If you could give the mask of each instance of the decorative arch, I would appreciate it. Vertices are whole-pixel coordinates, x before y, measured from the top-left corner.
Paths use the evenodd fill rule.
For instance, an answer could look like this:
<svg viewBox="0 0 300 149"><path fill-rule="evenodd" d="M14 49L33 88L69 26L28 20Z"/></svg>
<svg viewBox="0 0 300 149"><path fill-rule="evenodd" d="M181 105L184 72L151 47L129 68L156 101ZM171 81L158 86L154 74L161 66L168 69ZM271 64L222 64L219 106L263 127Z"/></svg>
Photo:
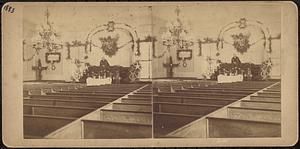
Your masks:
<svg viewBox="0 0 300 149"><path fill-rule="evenodd" d="M92 50L92 46L102 48L92 42L92 37L103 32L114 32L118 30L124 32L128 33L131 39L131 40L126 43L125 45L121 45L120 47L116 47L119 49L130 43L132 44L131 48L134 53L135 56L139 56L140 54L139 43L137 42L139 39L138 35L136 31L134 28L127 24L123 23L117 23L113 21L110 21L106 24L104 24L96 27L89 32L86 38L86 41L90 43L90 51Z"/></svg>
<svg viewBox="0 0 300 149"><path fill-rule="evenodd" d="M240 48L246 50L251 46L262 40L264 41L263 45L265 50L268 52L270 52L272 51L271 46L271 42L272 38L269 29L264 24L259 21L255 20L248 20L244 18L242 18L238 21L235 21L228 24L222 27L218 35L218 40L217 49L223 49L223 44L225 43L233 45L236 48ZM244 35L241 33L237 35L232 35L236 42L232 43L229 42L224 39L225 32L226 33L231 31L234 29L245 29L251 28L251 27L256 29L259 30L262 35L262 37L258 39L253 42L248 41L249 35Z"/></svg>
<svg viewBox="0 0 300 149"><path fill-rule="evenodd" d="M92 49L92 47L96 47L100 48L104 51L106 55L110 56L114 53L109 53L110 50L114 50L111 52L115 52L125 46L129 44L131 44L131 48L133 53L132 58L132 64L130 65L129 72L129 79L132 81L136 81L139 77L141 66L139 62L139 58L141 54L140 52L140 48L139 44L140 40L138 36L137 31L131 26L127 24L123 23L117 23L113 21L110 21L106 24L104 24L96 27L91 30L88 34L86 38L86 42L89 43L90 48L89 49L90 53ZM101 47L93 42L92 39L95 35L100 34L106 32L114 32L119 31L124 32L128 34L131 40L122 45L118 47L117 43L116 43L119 37L110 37L110 36L102 38L99 39L102 43Z"/></svg>

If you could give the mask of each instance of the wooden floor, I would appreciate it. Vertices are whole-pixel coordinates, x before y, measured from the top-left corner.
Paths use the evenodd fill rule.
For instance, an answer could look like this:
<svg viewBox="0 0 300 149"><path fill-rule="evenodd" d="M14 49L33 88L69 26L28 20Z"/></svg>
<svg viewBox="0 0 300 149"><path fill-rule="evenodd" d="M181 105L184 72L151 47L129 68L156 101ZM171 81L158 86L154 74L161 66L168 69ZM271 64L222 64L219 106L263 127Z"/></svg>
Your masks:
<svg viewBox="0 0 300 149"><path fill-rule="evenodd" d="M88 87L84 84L75 83L71 84L61 83L37 83L33 85L25 84L23 93L24 97L23 103L24 119L24 138L57 138L72 139L76 138L89 139L148 138L172 138L176 137L180 138L201 137L276 137L280 136L280 129L281 124L280 115L281 106L280 101L280 82L274 81L270 82L257 81L223 84L219 84L214 81L193 80L189 81L177 81L153 81L152 83L126 84L118 84L96 86Z"/></svg>

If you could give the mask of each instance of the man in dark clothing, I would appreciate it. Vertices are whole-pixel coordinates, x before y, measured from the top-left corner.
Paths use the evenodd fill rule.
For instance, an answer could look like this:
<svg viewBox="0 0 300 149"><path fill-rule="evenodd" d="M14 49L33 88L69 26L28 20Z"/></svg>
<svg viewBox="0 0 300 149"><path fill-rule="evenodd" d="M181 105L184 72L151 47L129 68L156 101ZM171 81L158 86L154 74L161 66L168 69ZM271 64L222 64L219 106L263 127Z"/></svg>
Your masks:
<svg viewBox="0 0 300 149"><path fill-rule="evenodd" d="M237 54L234 54L231 60L232 65L233 63L231 73L234 75L238 75L238 70L240 67L241 62L240 59L235 55Z"/></svg>
<svg viewBox="0 0 300 149"><path fill-rule="evenodd" d="M108 77L109 73L109 68L110 66L107 60L103 57L102 58L100 61L100 76L104 78Z"/></svg>
<svg viewBox="0 0 300 149"><path fill-rule="evenodd" d="M240 59L235 55L237 54L234 54L231 60L231 63L235 66L239 66L241 63Z"/></svg>

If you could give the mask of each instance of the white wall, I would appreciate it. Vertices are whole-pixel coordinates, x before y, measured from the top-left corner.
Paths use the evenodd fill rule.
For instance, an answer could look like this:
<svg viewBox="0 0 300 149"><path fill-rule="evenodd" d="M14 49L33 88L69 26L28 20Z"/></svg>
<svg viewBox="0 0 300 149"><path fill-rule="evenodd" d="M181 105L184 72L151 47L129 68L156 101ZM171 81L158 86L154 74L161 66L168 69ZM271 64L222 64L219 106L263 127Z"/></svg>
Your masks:
<svg viewBox="0 0 300 149"><path fill-rule="evenodd" d="M88 34L92 29L109 21L113 21L128 24L135 28L141 40L146 36L151 35L155 36L157 40L155 47L156 55L160 55L167 48L162 45L161 35L166 31L166 23L176 18L175 11L176 5L154 5L151 10L147 5L142 6L140 5L82 5L78 4L68 5L59 5L49 4L48 6L33 5L29 5L24 8L24 19L23 23L24 27L23 36L27 44L24 48L24 52L25 58L31 56L34 51L30 44L31 40L37 36L37 30L41 24L45 24L46 19L44 15L47 6L50 11L50 21L54 23L53 26L61 36L60 41L64 44L76 40L84 42ZM274 4L257 5L254 3L248 3L243 5L221 4L223 5L202 3L198 4L180 5L182 19L188 23L194 40L210 37L216 39L221 28L225 25L233 21L237 21L242 18L260 21L269 28L271 33L275 35L281 32L281 12L280 7ZM187 62L187 67L182 67L182 64L175 69L175 76L186 77L197 77L201 78L208 66L206 60L206 56L210 56L215 59L216 49L215 45L202 45L202 56L197 56L199 50L197 42L193 47L193 59ZM62 51L62 63L56 64L57 70L48 70L43 72L43 79L52 80L65 80L69 78L72 65L71 60L66 60L67 54L65 46ZM244 55L239 55L242 62L251 62L260 64L267 56L260 42L250 48ZM129 66L132 62L130 46L126 46L117 52L115 56L111 57L106 57L111 65L116 65ZM271 75L275 77L280 77L280 40L273 40L273 53L271 54L274 64ZM45 55L42 51L39 56L35 57L32 61L24 62L24 80L35 80L35 73L31 68L35 63L38 58L42 58L42 65L51 67L44 62ZM152 65L152 77L166 77L166 70L162 65L166 57L153 59ZM87 61L94 65L98 65L102 55L104 55L102 50L98 48L93 48L91 53L88 54L89 58ZM223 62L229 62L234 51L233 47L229 45L224 45L224 49L220 51L220 57ZM76 50L74 48L71 52L72 58L79 58L84 56L83 49ZM123 37L119 42L124 42L129 38L122 32L118 33ZM176 51L172 50L171 54L175 63L179 63L176 58Z"/></svg>
<svg viewBox="0 0 300 149"><path fill-rule="evenodd" d="M194 40L201 39L208 37L216 39L221 28L230 22L237 21L241 18L245 18L251 20L256 20L260 21L269 28L271 34L275 35L281 33L281 11L280 6L274 5L273 4L257 5L252 3L248 3L244 5L221 4L223 5L213 4L199 4L197 5L193 4L184 6L180 5L181 12L180 13L182 20L187 22L189 24L191 33ZM175 72L174 75L180 77L202 77L202 73L206 71L208 65L206 61L206 56L211 56L212 58L216 58L215 54L217 52L215 44L210 44L202 45L202 56L197 56L199 50L197 42L192 48L193 50L193 59L187 62L188 66L184 68L182 66L175 68ZM162 45L161 35L166 31L166 23L176 18L174 10L176 9L176 5L172 6L157 6L153 8L154 28L154 35L157 36L158 40L156 48L157 53L163 53L161 52L167 48ZM262 46L262 42L259 42L248 49L248 52L242 55L238 54L242 62L251 62L259 65L267 56ZM275 64L273 67L271 75L275 77L280 77L280 66L279 62L280 52L280 40L273 40L272 49L273 47L273 52L271 55ZM233 46L224 44L224 49L220 50L220 58L222 62L230 62L233 53L236 53ZM153 72L153 77L166 77L165 69L161 63L162 59L157 59L152 63L157 67ZM176 49L171 52L174 61L176 59ZM251 36L258 36L257 31Z"/></svg>
<svg viewBox="0 0 300 149"><path fill-rule="evenodd" d="M143 39L146 36L151 35L151 24L148 16L151 14L147 6L142 7L138 6L117 5L113 6L101 5L96 6L94 5L83 5L75 4L71 6L69 5L49 5L47 6L42 6L38 5L26 6L24 9L24 38L28 45L24 47L25 49L25 57L31 55L34 51L29 42L38 35L37 29L39 29L40 25L46 23L45 11L48 7L50 14L50 22L54 22L53 27L61 36L59 40L63 44L77 40L78 41L85 42L88 34L90 31L100 25L106 24L109 21L113 21L130 25L137 31L139 38ZM89 58L86 60L93 65L99 65L99 62L102 56L106 57L110 64L113 65L129 66L132 62L132 54L131 45L127 45L118 51L114 56L110 57L106 56L100 48L94 47L92 48L92 52L88 53ZM60 51L62 54L62 59L61 63L55 64L57 68L56 70L48 70L43 72L43 79L48 80L66 80L70 78L70 72L73 65L70 60L66 60L67 54L66 46L64 49ZM33 60L28 62L24 62L24 80L35 80L35 72L30 68L35 64L35 60L41 57L42 65L50 67L50 64L45 64L45 55L43 51ZM72 48L71 53L71 57L72 59L76 58L83 59L84 53L83 47L79 48ZM120 34L119 44L129 41L128 33L118 31L119 36ZM142 48L140 52L144 52Z"/></svg>

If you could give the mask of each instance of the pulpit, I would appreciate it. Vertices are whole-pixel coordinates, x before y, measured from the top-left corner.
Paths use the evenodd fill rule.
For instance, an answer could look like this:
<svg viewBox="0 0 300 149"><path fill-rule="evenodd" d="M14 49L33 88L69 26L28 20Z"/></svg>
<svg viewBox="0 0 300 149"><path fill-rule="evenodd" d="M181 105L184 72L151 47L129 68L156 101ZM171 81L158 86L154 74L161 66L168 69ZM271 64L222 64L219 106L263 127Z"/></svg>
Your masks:
<svg viewBox="0 0 300 149"><path fill-rule="evenodd" d="M95 86L100 85L111 84L112 83L112 79L110 77L106 78L94 78L88 77L86 80L87 87L88 86Z"/></svg>
<svg viewBox="0 0 300 149"><path fill-rule="evenodd" d="M90 78L89 80L94 80L94 82L98 82L99 85L99 82L106 82L103 80L108 79L110 79L110 82L114 84L125 83L130 83L129 76L129 67L125 67L116 65L112 66L108 66L108 68L104 70L101 67L97 66L89 66L85 71L83 74L82 78L79 80L84 80L81 82L84 82L88 80L88 78Z"/></svg>
<svg viewBox="0 0 300 149"><path fill-rule="evenodd" d="M231 63L223 63L221 64L220 64L215 72L213 73L212 78L217 79L219 75L230 76L234 76L241 75L243 76L243 80L261 80L262 78L260 74L261 72L261 65L258 65L250 63L242 63L238 66L235 65Z"/></svg>
<svg viewBox="0 0 300 149"><path fill-rule="evenodd" d="M227 75L218 75L217 80L218 83L229 83L238 82L242 82L243 80L243 75L239 74L241 75L225 76Z"/></svg>

